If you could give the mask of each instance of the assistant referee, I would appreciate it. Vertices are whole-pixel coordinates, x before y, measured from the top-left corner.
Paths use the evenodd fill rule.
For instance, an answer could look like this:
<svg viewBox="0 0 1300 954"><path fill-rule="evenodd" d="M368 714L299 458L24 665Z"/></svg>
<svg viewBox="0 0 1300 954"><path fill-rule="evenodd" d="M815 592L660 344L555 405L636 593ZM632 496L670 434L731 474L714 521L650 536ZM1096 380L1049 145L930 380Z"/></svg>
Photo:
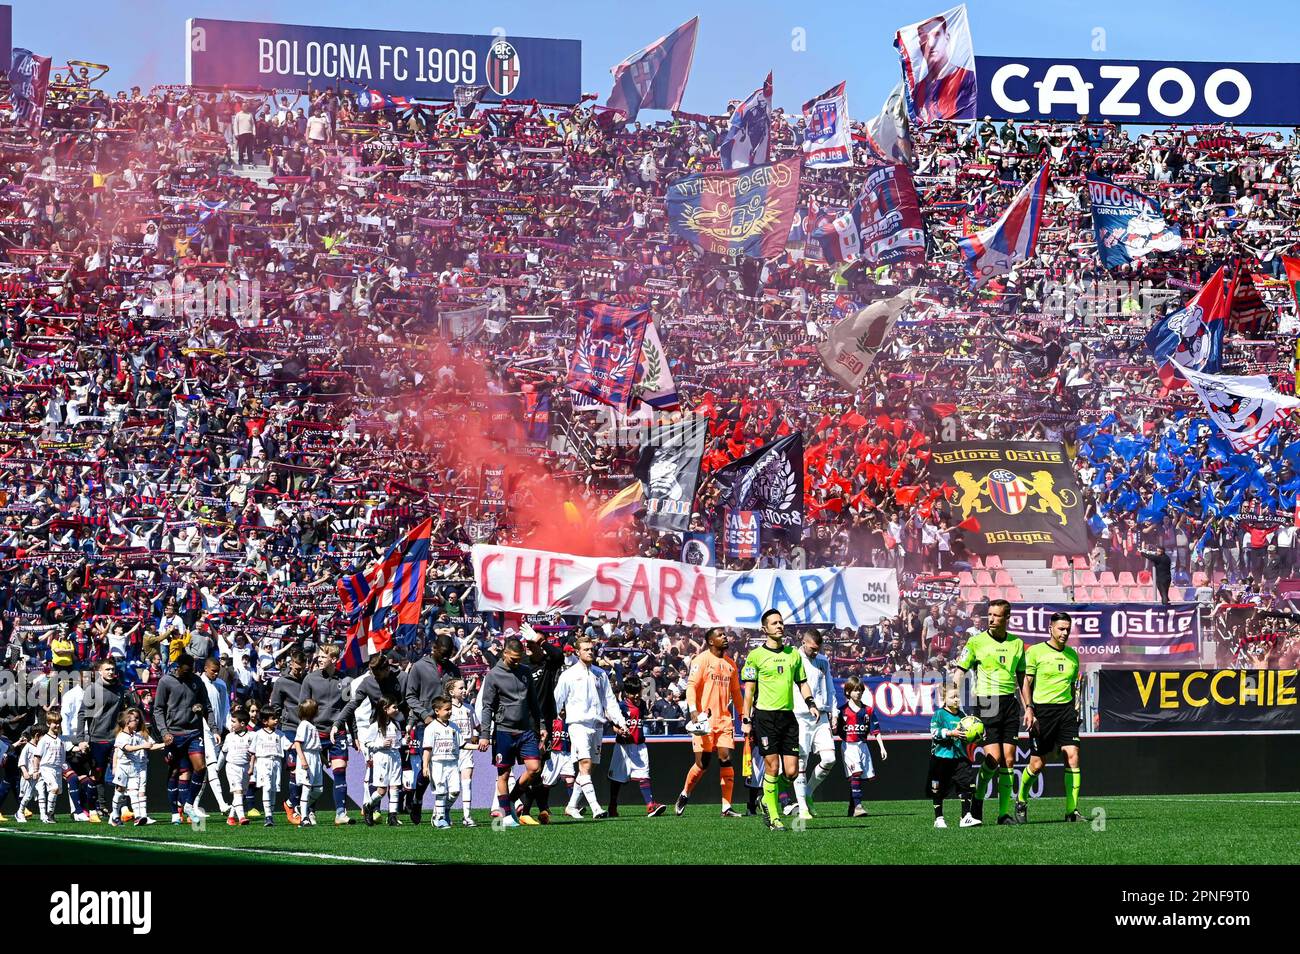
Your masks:
<svg viewBox="0 0 1300 954"><path fill-rule="evenodd" d="M802 654L797 648L783 644L784 624L782 614L773 608L761 614L760 625L766 640L748 654L741 672L744 694L742 729L745 737L756 738L764 760L763 796L770 830L784 830L778 798L778 785L783 783L790 792L799 769L799 729L793 709L794 687L798 687L810 717L816 722L820 714L805 676Z"/></svg>
<svg viewBox="0 0 1300 954"><path fill-rule="evenodd" d="M1027 797L1034 781L1042 770L1045 758L1059 747L1066 761L1065 776L1066 822L1082 821L1078 806L1080 782L1079 741L1079 685L1080 663L1077 651L1067 645L1072 626L1072 617L1067 612L1056 612L1051 616L1048 642L1032 645L1026 653L1026 675L1023 691L1026 701L1026 721L1030 723L1030 739L1031 755L1027 769L1022 773L1016 808L1016 820L1021 823L1027 822Z"/></svg>

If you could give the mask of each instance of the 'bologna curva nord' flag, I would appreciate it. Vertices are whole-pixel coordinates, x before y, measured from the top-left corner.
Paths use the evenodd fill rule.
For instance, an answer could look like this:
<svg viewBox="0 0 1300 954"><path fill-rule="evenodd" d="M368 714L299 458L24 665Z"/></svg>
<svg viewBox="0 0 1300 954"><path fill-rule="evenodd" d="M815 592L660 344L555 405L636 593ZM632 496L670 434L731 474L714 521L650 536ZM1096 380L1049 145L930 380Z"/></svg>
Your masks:
<svg viewBox="0 0 1300 954"><path fill-rule="evenodd" d="M1224 284L1224 270L1222 266L1184 307L1158 319L1145 338L1146 345L1156 363L1159 376L1165 387L1171 390L1187 387L1187 380L1172 366L1177 365L1208 374L1217 374L1221 371L1222 343L1225 321L1229 310Z"/></svg>
<svg viewBox="0 0 1300 954"><path fill-rule="evenodd" d="M612 68L614 85L606 106L622 113L628 122L633 121L641 108L679 110L692 63L699 17L695 17L672 32L632 55Z"/></svg>
<svg viewBox="0 0 1300 954"><path fill-rule="evenodd" d="M623 408L629 404L637 380L643 341L649 321L648 307L634 308L589 302L579 308L577 336L566 383L573 390L614 407Z"/></svg>
<svg viewBox="0 0 1300 954"><path fill-rule="evenodd" d="M337 585L341 609L350 623L340 667L345 671L357 670L370 656L398 645L407 645L415 639L421 612L430 550L431 518L427 518L412 529L389 549L381 561L362 572L341 578Z"/></svg>
<svg viewBox="0 0 1300 954"><path fill-rule="evenodd" d="M671 233L687 239L702 250L724 255L735 253L757 258L773 258L784 250L792 228L797 206L801 171L799 158L739 170L698 174L685 177L667 188L665 199Z"/></svg>
<svg viewBox="0 0 1300 954"><path fill-rule="evenodd" d="M976 234L959 239L959 247L965 258L965 267L973 285L979 285L1008 272L1017 264L1034 255L1049 179L1046 162L1034 177L1015 197L996 223Z"/></svg>

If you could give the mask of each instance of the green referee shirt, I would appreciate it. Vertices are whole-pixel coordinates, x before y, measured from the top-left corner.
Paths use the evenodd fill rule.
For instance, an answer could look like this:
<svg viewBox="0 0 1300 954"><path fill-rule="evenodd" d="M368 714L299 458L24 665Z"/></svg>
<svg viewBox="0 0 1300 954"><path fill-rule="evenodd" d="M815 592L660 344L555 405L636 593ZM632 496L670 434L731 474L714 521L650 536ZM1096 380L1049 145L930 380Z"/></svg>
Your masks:
<svg viewBox="0 0 1300 954"><path fill-rule="evenodd" d="M802 653L793 645L784 645L780 650L774 651L762 644L748 653L740 677L742 682L756 682L758 687L755 709L768 711L793 710L794 686L805 680Z"/></svg>
<svg viewBox="0 0 1300 954"><path fill-rule="evenodd" d="M1053 648L1049 641L1032 645L1025 655L1026 674L1033 677L1032 702L1036 704L1061 704L1074 702L1075 690L1080 666L1079 657L1076 651L1068 645L1059 650Z"/></svg>
<svg viewBox="0 0 1300 954"><path fill-rule="evenodd" d="M970 637L956 665L967 672L973 667L977 667L976 694L982 696L998 696L1012 694L1018 690L1017 674L1026 671L1025 648L1022 640L1009 634L1000 641L985 631Z"/></svg>

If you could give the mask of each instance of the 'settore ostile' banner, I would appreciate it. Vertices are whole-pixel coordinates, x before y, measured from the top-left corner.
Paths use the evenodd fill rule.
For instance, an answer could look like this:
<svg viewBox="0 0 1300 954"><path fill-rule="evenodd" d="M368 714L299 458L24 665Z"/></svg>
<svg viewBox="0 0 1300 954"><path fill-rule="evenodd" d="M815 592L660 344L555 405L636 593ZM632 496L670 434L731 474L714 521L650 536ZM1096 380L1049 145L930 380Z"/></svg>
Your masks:
<svg viewBox="0 0 1300 954"><path fill-rule="evenodd" d="M581 44L578 40L373 30L192 18L186 24L186 83L194 85L251 88L321 89L351 82L384 94L452 101L457 86L485 85L484 100L534 100L551 104L574 104L581 95Z"/></svg>
<svg viewBox="0 0 1300 954"><path fill-rule="evenodd" d="M1082 663L1109 668L1138 667L1156 665L1194 665L1200 660L1201 632L1198 604L1076 603L1072 604L1017 604L1012 608L1009 630L1029 645L1049 639L1052 613L1063 611L1072 615L1072 628L1069 643L1078 652Z"/></svg>
<svg viewBox="0 0 1300 954"><path fill-rule="evenodd" d="M897 577L895 570L861 567L778 570L731 571L670 561L632 557L601 558L502 546L475 545L471 552L480 610L522 613L553 612L576 615L591 612L610 613L644 623L655 617L664 623L758 629L762 613L769 609L781 610L787 624L812 624L854 629L896 615L899 603Z"/></svg>

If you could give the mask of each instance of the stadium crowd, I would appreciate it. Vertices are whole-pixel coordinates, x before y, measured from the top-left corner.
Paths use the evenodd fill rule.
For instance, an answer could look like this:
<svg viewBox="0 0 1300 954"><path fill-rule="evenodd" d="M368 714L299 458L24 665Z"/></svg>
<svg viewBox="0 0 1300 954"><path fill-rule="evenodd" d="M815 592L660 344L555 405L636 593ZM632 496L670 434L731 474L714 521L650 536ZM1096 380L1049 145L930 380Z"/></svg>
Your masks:
<svg viewBox="0 0 1300 954"><path fill-rule="evenodd" d="M334 584L347 568L371 563L402 530L433 515L433 560L419 639L400 653L403 671L433 648L468 677L484 672L519 623L476 612L467 546L472 540L545 546L578 529L604 551L678 558L681 540L628 521L601 527L594 511L631 479L635 448L609 446L610 413L575 406L563 382L579 299L650 304L686 413L707 415L709 434L692 528L722 530L716 469L782 434L804 432L808 529L800 541L766 540L757 566L878 565L914 575L984 571L928 462L933 443L963 439L1060 440L1073 450L1088 507L1091 575L1145 572L1163 547L1176 596L1199 599L1225 619L1236 606L1288 609L1275 584L1296 574L1295 494L1300 482L1293 424L1247 455L1231 453L1188 391L1166 392L1141 342L1153 316L1224 266L1254 276L1259 308L1226 342L1227 367L1293 373L1283 333L1296 327L1278 256L1295 244L1300 138L1215 127L1132 132L1111 124L936 124L914 133L915 176L928 226L928 260L917 266L828 265L808 236L820 211L847 206L872 157L856 124L854 167L805 171L799 233L778 259L721 259L668 235L662 200L665 183L684 172L716 168L726 115L617 124L599 107L553 109L530 104L364 109L348 88L278 95L163 88L106 96L71 74L56 79L38 135L0 113L3 338L0 342L0 648L7 671L37 679L110 663L148 706L170 661L211 658L232 702L264 704L297 649L309 660L344 634ZM943 606L910 601L883 625L827 634L836 675L941 671L981 622L988 591L966 586ZM686 660L702 648L700 634L657 623L595 618L543 630L563 645L577 629L597 635L617 686L635 671L659 731L680 731ZM1091 169L1160 197L1185 246L1107 274L1097 262L1082 175ZM955 239L992 219L1047 156L1055 169L1036 257L974 294L963 276ZM822 370L815 346L840 315L906 287L924 289L853 395ZM1286 622L1269 640L1243 624L1222 629L1223 658L1233 665L1295 666L1300 640ZM13 693L0 701L0 730L12 742L41 715ZM805 122L775 111L774 159L798 151ZM501 498L484 508L481 470L511 460ZM733 632L732 654L742 655L748 634Z"/></svg>

